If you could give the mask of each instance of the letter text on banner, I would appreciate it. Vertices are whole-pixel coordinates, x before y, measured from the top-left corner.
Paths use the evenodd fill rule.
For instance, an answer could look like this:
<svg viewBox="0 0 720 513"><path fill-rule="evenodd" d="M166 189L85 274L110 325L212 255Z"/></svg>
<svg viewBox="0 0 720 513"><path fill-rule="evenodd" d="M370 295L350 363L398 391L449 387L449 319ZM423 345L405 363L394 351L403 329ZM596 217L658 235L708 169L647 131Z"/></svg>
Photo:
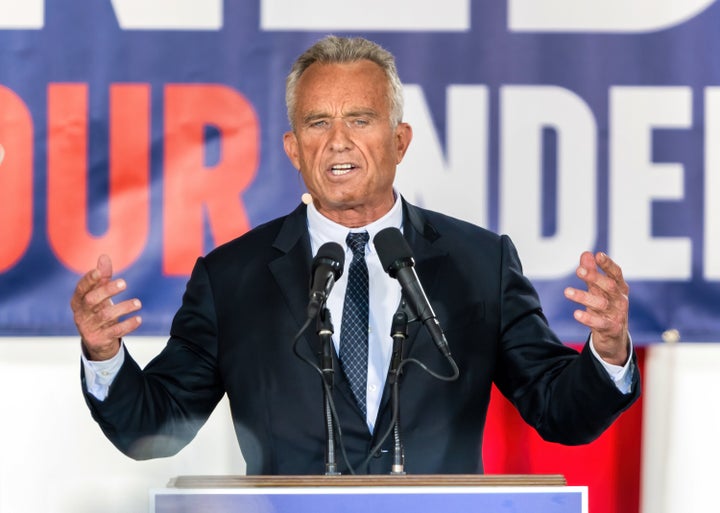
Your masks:
<svg viewBox="0 0 720 513"><path fill-rule="evenodd" d="M259 160L259 122L253 107L245 97L229 87L218 85L194 85L172 84L165 87L165 152L163 194L164 245L163 272L167 275L189 275L196 258L205 253L204 228L206 218L214 237L214 245L222 244L246 232L250 226L241 195L255 177ZM216 129L217 139L213 143L220 151L219 161L210 165L205 164L206 149L205 130L208 126Z"/></svg>
<svg viewBox="0 0 720 513"><path fill-rule="evenodd" d="M611 88L610 94L609 197L609 253L622 263L625 279L668 280L688 280L691 275L691 241L685 237L655 237L652 233L653 201L657 199L667 200L682 199L684 195L684 167L678 163L653 163L652 158L652 133L654 129L671 128L690 128L692 123L692 90L686 87L617 87Z"/></svg>
<svg viewBox="0 0 720 513"><path fill-rule="evenodd" d="M573 272L577 265L577 259L582 251L592 249L596 243L597 212L596 185L597 131L594 116L585 102L571 91L553 86L506 86L501 89L500 210L499 221L500 231L511 235L523 259L524 270L530 277L547 279L563 277ZM543 207L542 166L544 159L542 143L543 129L552 128L556 134L556 204ZM555 233L544 237L542 227L543 217L554 206L557 219Z"/></svg>
<svg viewBox="0 0 720 513"><path fill-rule="evenodd" d="M482 226L487 226L488 211L487 188L489 124L488 115L488 87L478 85L474 86L454 85L447 88L446 149L444 153L422 89L416 85L405 85L405 118L413 128L413 140L397 172L396 185L400 193L414 203L455 216Z"/></svg>
<svg viewBox="0 0 720 513"><path fill-rule="evenodd" d="M5 86L0 86L0 143L3 147L4 157L0 163L0 273L12 267L24 254L31 240L33 229L33 143L34 132L31 115L21 98Z"/></svg>
<svg viewBox="0 0 720 513"><path fill-rule="evenodd" d="M109 125L109 190L107 199L91 197L88 187L88 86L84 84L49 84L48 92L48 235L51 248L60 262L73 271L83 273L94 267L99 254L106 253L112 257L115 271L121 271L135 262L145 248L149 230L149 171L150 87L146 84L114 84L110 86ZM102 216L107 216L107 230L103 236L95 236L88 231L89 216ZM91 172L98 172L94 165Z"/></svg>
<svg viewBox="0 0 720 513"><path fill-rule="evenodd" d="M708 87L705 91L705 122L704 145L705 149L704 178L704 258L704 279L709 280L720 280L720 87Z"/></svg>
<svg viewBox="0 0 720 513"><path fill-rule="evenodd" d="M580 2L576 0L508 0L508 25L512 31L541 32L607 32L630 33L656 31L670 28L683 23L696 16L715 2L715 0L588 0Z"/></svg>
<svg viewBox="0 0 720 513"><path fill-rule="evenodd" d="M218 30L222 28L224 0L110 0L115 11L120 27L127 30Z"/></svg>
<svg viewBox="0 0 720 513"><path fill-rule="evenodd" d="M20 2L16 0L0 0L0 29L40 29L44 27L45 4L45 0L24 0Z"/></svg>
<svg viewBox="0 0 720 513"><path fill-rule="evenodd" d="M415 0L366 0L362 2L344 2L340 4L334 0L260 0L261 10L260 26L264 30L336 31L341 30L364 31L467 31L470 27L470 0L444 0L441 6L436 2L419 2Z"/></svg>

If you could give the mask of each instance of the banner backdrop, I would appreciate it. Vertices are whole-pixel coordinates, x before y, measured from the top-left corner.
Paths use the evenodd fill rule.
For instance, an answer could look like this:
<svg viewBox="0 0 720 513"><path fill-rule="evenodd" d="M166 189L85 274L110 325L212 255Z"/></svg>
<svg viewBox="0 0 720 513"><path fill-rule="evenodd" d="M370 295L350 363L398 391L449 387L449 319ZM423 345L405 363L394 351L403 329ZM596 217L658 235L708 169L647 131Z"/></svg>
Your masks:
<svg viewBox="0 0 720 513"><path fill-rule="evenodd" d="M143 300L143 334L166 334L194 260L211 248L295 207L303 191L302 182L282 151L282 135L288 128L284 104L284 79L296 55L325 34L365 35L394 52L406 90L405 118L414 128L414 141L398 173L396 188L410 201L509 234L518 247L526 271L541 294L550 323L565 341L583 341L587 331L572 319L573 305L563 298L563 287L581 284L573 274L582 250L604 250L620 263L631 288L631 330L637 344L658 340L665 329L678 329L683 339L720 341L720 59L720 7L712 0L587 0L514 0L500 1L368 0L358 3L323 0L52 0L0 1L0 318L0 335L72 334L74 329L68 302L78 277L94 266L99 253L111 254L116 272L128 281L128 294Z"/></svg>

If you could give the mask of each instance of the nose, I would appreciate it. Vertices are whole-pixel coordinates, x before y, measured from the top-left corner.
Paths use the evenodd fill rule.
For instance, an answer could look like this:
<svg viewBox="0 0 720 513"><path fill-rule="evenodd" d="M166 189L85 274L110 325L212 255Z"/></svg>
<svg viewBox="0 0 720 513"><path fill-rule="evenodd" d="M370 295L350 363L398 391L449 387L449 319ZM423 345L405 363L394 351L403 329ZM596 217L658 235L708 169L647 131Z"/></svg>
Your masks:
<svg viewBox="0 0 720 513"><path fill-rule="evenodd" d="M352 141L349 132L349 128L345 122L341 120L334 120L331 127L329 137L329 143L331 150L339 152L346 151L352 147Z"/></svg>

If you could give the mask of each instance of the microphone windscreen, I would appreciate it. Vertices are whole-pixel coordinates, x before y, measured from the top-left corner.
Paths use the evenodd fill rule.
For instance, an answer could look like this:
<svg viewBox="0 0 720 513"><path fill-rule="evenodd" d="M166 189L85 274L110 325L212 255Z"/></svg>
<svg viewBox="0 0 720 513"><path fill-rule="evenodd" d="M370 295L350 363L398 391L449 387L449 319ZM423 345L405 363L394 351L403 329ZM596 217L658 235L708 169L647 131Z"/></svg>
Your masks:
<svg viewBox="0 0 720 513"><path fill-rule="evenodd" d="M409 245L399 229L392 227L381 230L376 234L373 240L378 256L385 271L389 272L397 262L402 261L412 260L413 253Z"/></svg>
<svg viewBox="0 0 720 513"><path fill-rule="evenodd" d="M335 242L327 242L319 248L313 260L312 269L313 275L318 266L323 264L328 265L332 268L336 280L342 275L345 258L345 252L342 246Z"/></svg>

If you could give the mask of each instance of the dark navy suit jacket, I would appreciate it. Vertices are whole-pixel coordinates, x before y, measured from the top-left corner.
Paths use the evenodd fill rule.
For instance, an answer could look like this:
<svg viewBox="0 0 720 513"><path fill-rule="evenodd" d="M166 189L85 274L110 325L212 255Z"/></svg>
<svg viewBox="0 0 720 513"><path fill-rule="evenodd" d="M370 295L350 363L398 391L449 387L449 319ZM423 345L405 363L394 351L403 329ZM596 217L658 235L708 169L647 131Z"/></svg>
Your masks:
<svg viewBox="0 0 720 513"><path fill-rule="evenodd" d="M192 439L225 393L229 398L236 434L250 474L324 474L325 430L321 376L293 352L292 340L306 319L312 256L304 204L290 214L258 227L198 259L171 328L171 336L165 349L142 371L129 355L102 403L84 391L90 410L110 440L122 451L137 460L174 454ZM417 273L445 333L461 376L454 383L436 380L415 365L406 365L398 388L406 472L417 474L482 472L481 444L492 382L515 404L524 419L546 439L566 444L585 444L600 435L641 393L636 370L631 394L621 394L586 347L580 354L562 344L546 324L536 292L524 275L511 239L458 220L404 203L404 234L415 255ZM334 399L347 453L353 467L365 459L378 436L386 431L391 419L389 386L384 392L374 435L370 434L341 371L335 373ZM405 347L404 355L421 361L437 372L448 375L451 369L422 326L413 323ZM361 472L388 473L392 462L391 439ZM312 326L298 342L298 351L315 362L322 345ZM338 457L341 472L349 472Z"/></svg>

